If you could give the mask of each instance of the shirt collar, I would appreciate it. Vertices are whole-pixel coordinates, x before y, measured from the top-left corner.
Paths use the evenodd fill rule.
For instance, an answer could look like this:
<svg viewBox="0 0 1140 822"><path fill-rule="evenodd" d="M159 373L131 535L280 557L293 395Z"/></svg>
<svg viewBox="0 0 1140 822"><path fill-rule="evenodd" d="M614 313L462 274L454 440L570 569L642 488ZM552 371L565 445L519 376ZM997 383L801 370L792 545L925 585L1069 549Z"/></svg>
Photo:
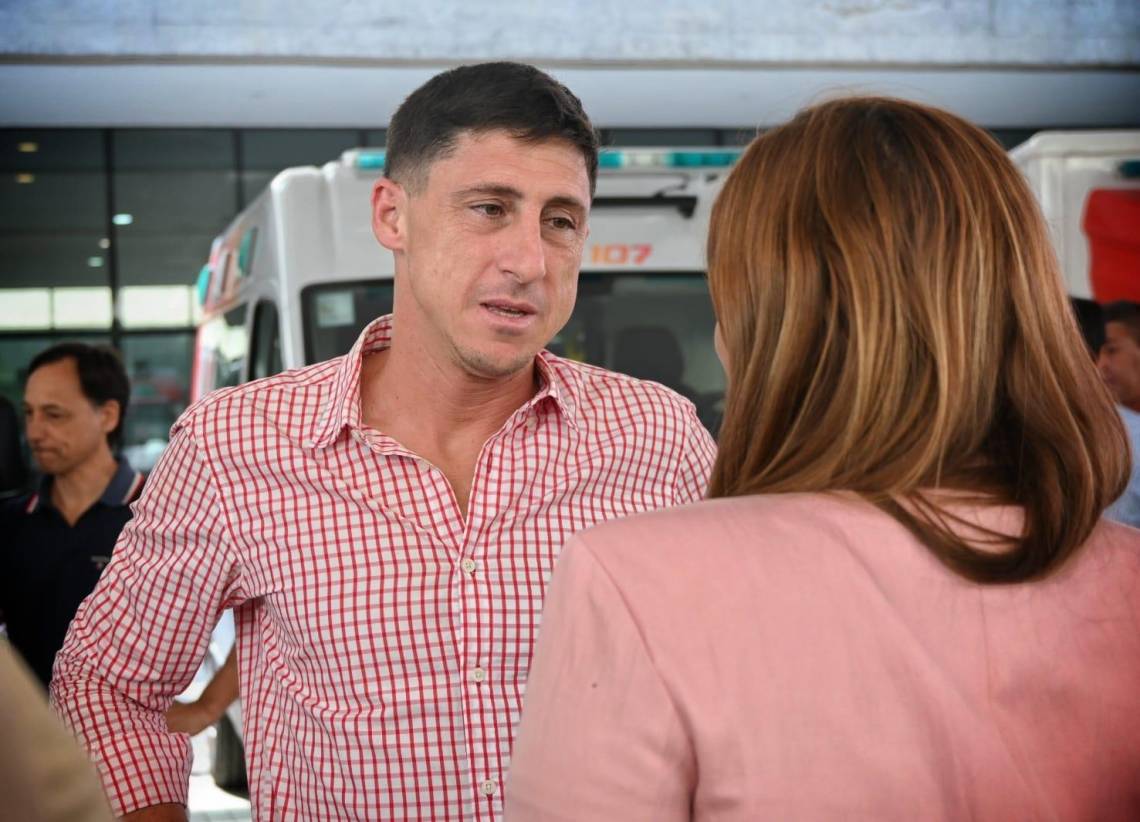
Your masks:
<svg viewBox="0 0 1140 822"><path fill-rule="evenodd" d="M315 420L305 446L315 448L323 448L333 443L344 428L356 429L361 426L360 380L363 358L367 355L391 346L393 327L393 315L389 314L374 320L365 327L350 350L342 359L336 371L332 391ZM539 375L540 389L525 407L534 407L544 400L551 400L571 426L576 428L573 392L552 366L557 357L543 350L536 358L535 363Z"/></svg>
<svg viewBox="0 0 1140 822"><path fill-rule="evenodd" d="M132 468L125 457L118 457L117 462L117 469L98 501L108 507L119 507L127 505L135 498L144 479L143 474ZM40 480L38 488L29 501L26 512L31 514L41 507L51 507L51 486L53 477L45 474Z"/></svg>
<svg viewBox="0 0 1140 822"><path fill-rule="evenodd" d="M561 414L564 420L574 429L578 429L576 393L574 384L563 377L559 368L554 367L559 358L545 349L535 358L540 381L540 390L531 401L531 405L537 405L539 401L549 398Z"/></svg>

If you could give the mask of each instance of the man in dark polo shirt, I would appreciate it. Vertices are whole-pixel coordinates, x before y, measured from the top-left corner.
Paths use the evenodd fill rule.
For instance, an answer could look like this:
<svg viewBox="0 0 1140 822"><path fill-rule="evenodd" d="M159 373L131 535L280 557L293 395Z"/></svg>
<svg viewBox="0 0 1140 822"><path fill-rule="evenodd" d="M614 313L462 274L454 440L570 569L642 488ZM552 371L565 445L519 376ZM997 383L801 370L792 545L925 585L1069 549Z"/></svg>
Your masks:
<svg viewBox="0 0 1140 822"><path fill-rule="evenodd" d="M93 589L110 556L121 529L132 516L128 505L138 496L144 478L122 458L116 458L130 387L122 362L112 350L78 343L63 343L38 354L30 364L23 402L28 445L43 477L36 492L4 501L0 507L0 617L6 624L10 642L21 653L45 689L51 680L53 662L80 603Z"/></svg>

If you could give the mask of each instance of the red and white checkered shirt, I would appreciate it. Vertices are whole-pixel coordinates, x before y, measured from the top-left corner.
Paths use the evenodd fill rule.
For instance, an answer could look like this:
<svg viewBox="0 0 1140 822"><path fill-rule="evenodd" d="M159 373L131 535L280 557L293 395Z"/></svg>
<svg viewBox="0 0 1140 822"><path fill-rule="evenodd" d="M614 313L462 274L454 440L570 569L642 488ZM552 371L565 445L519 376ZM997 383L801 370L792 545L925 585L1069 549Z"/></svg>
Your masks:
<svg viewBox="0 0 1140 822"><path fill-rule="evenodd" d="M562 545L572 533L603 520L692 501L703 496L715 449L689 402L657 385L541 353L537 360L542 386L486 443L479 456L465 522L442 472L360 420L360 375L362 356L389 344L390 318L371 323L347 356L213 394L184 413L93 595L81 606L58 658L52 690L58 710L93 753L115 810L120 813L159 803L185 803L191 758L187 736L166 733L163 712L193 678L222 609L235 609L251 802L257 819L376 819L495 820L502 812L502 788L548 578Z"/></svg>

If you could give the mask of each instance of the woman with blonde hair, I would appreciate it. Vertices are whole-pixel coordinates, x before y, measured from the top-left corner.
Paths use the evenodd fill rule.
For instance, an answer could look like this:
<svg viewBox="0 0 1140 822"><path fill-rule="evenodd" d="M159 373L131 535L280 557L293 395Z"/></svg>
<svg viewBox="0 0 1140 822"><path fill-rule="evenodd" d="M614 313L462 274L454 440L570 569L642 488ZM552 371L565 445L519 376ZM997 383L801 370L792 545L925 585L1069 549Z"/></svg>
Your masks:
<svg viewBox="0 0 1140 822"><path fill-rule="evenodd" d="M987 819L1140 820L1140 532L1100 519L1129 478L1128 440L1071 317L1041 216L1024 181L996 142L978 128L937 109L888 98L854 98L822 103L753 141L731 174L711 216L708 274L729 388L709 502L616 522L582 533L567 546L551 584L507 787L507 820Z"/></svg>

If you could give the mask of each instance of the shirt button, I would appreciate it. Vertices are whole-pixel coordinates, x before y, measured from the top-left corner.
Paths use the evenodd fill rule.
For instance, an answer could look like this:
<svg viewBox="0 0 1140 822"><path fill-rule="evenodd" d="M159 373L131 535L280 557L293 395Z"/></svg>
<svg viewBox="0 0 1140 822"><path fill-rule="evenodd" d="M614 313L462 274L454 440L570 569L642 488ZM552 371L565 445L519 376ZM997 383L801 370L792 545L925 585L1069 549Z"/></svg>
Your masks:
<svg viewBox="0 0 1140 822"><path fill-rule="evenodd" d="M461 561L461 567L464 572L470 575L475 573L478 564L472 559L466 558Z"/></svg>
<svg viewBox="0 0 1140 822"><path fill-rule="evenodd" d="M481 790L484 795L489 796L494 795L497 790L497 783L493 780L488 779L482 782L481 786Z"/></svg>
<svg viewBox="0 0 1140 822"><path fill-rule="evenodd" d="M479 683L483 682L487 677L486 671L481 668L475 668L471 674L471 678L474 682Z"/></svg>
<svg viewBox="0 0 1140 822"><path fill-rule="evenodd" d="M525 424L525 428L529 431L534 431L537 427L537 420L533 415L527 418Z"/></svg>

